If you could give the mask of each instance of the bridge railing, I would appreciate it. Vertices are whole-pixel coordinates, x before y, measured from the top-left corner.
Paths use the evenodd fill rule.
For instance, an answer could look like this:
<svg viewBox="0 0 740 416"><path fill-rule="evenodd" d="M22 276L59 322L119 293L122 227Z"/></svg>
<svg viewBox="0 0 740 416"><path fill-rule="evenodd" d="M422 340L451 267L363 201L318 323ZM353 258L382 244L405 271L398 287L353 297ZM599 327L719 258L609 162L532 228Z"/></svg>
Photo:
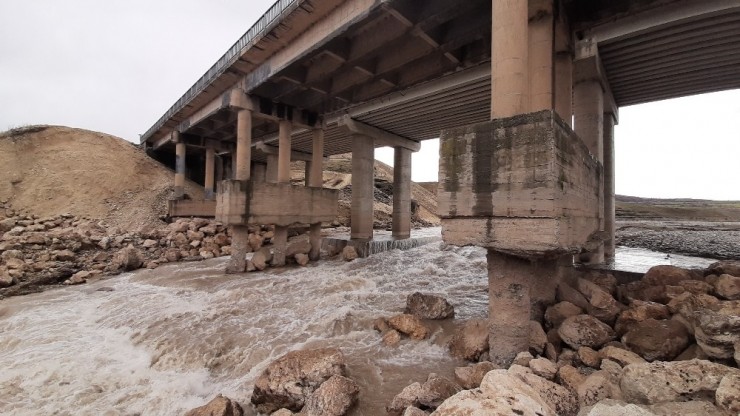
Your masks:
<svg viewBox="0 0 740 416"><path fill-rule="evenodd" d="M151 127L147 131L141 138L142 143L145 141L165 124L168 119L181 110L196 96L201 92L212 82L217 78L240 57L248 46L256 39L261 37L271 28L272 24L280 19L286 10L300 2L302 0L277 0L259 20L238 40L234 43L220 59L207 70L205 74L199 78L194 85L190 87L186 93L178 99L162 117Z"/></svg>

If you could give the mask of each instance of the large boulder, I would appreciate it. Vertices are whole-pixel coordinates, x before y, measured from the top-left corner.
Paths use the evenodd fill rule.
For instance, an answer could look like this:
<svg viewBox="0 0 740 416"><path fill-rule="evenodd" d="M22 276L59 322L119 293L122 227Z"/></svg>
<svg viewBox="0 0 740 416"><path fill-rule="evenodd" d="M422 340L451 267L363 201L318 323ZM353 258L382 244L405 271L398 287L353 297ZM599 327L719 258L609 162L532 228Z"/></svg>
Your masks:
<svg viewBox="0 0 740 416"><path fill-rule="evenodd" d="M415 293L408 295L406 305L406 313L414 315L422 319L429 319L434 320L452 318L454 317L454 307L443 297L431 294L424 294L416 291Z"/></svg>
<svg viewBox="0 0 740 416"><path fill-rule="evenodd" d="M389 415L396 416L401 416L408 407L416 407L420 409L435 409L446 399L461 391L460 386L448 379L433 373L428 376L427 381L422 384L417 382L410 385L403 389L391 402L386 408Z"/></svg>
<svg viewBox="0 0 740 416"><path fill-rule="evenodd" d="M740 260L726 260L711 264L705 272L705 275L713 274L718 276L724 274L728 274L733 276L740 277Z"/></svg>
<svg viewBox="0 0 740 416"><path fill-rule="evenodd" d="M493 370L486 375L479 389L465 390L451 397L439 406L432 416L457 416L461 415L482 416L508 416L512 415L525 416L556 416L556 412L542 399L536 390L529 386L515 374L511 374L504 370Z"/></svg>
<svg viewBox="0 0 740 416"><path fill-rule="evenodd" d="M662 320L648 319L638 323L633 328L622 337L622 343L632 351L636 353L648 361L663 360L672 360L684 351L689 344L689 334L685 326L677 321L673 320Z"/></svg>
<svg viewBox="0 0 740 416"><path fill-rule="evenodd" d="M308 235L304 234L303 235L297 236L293 238L288 242L285 254L286 258L290 258L295 256L297 254L308 254L311 249L311 244Z"/></svg>
<svg viewBox="0 0 740 416"><path fill-rule="evenodd" d="M716 392L715 396L716 404L723 409L734 414L740 414L740 374L731 374L722 378Z"/></svg>
<svg viewBox="0 0 740 416"><path fill-rule="evenodd" d="M563 341L574 349L577 349L583 346L594 348L598 348L615 338L615 334L611 327L596 318L589 315L582 314L582 315L573 316L565 320L558 329L558 333Z"/></svg>
<svg viewBox="0 0 740 416"><path fill-rule="evenodd" d="M344 357L340 350L333 348L325 348L321 349L307 350L289 352L272 363L266 368L256 381L251 401L259 411L268 414L279 409L284 408L294 411L299 411L304 405L307 399L323 382L336 375L344 375L345 370Z"/></svg>
<svg viewBox="0 0 740 416"><path fill-rule="evenodd" d="M722 298L730 300L736 300L740 299L740 277L733 276L728 274L721 274L718 278L714 284L714 288L717 295Z"/></svg>
<svg viewBox="0 0 740 416"><path fill-rule="evenodd" d="M454 372L456 381L465 389L469 389L478 388L484 377L487 373L497 368L492 362L487 361L483 361L471 366L461 367L457 367Z"/></svg>
<svg viewBox="0 0 740 416"><path fill-rule="evenodd" d="M320 387L310 395L306 401L304 406L299 415L304 416L341 416L347 414L357 401L360 389L357 384L351 379L338 375L334 375L320 385Z"/></svg>
<svg viewBox="0 0 740 416"><path fill-rule="evenodd" d="M648 271L642 278L642 282L648 285L666 285L677 286L682 280L689 280L695 277L689 270L669 265L661 265L650 268Z"/></svg>
<svg viewBox="0 0 740 416"><path fill-rule="evenodd" d="M622 305L615 300L612 295L594 283L580 277L576 282L576 288L589 302L587 309L587 313L608 324L613 324L617 316L622 311Z"/></svg>
<svg viewBox="0 0 740 416"><path fill-rule="evenodd" d="M0 268L0 288L8 287L13 285L16 284L17 280L16 280L15 276L11 276L7 271L6 269L2 268Z"/></svg>
<svg viewBox="0 0 740 416"><path fill-rule="evenodd" d="M426 338L429 334L429 330L423 322L417 316L406 314L399 314L388 319L388 324L399 332L407 335L413 339L420 340Z"/></svg>
<svg viewBox="0 0 740 416"><path fill-rule="evenodd" d="M244 412L241 406L236 402L220 394L207 404L189 411L184 416L243 416Z"/></svg>
<svg viewBox="0 0 740 416"><path fill-rule="evenodd" d="M709 398L713 397L724 376L740 374L740 370L704 360L690 360L689 361L659 362L627 365L624 369L620 384L624 400L631 403L646 404L651 404Z"/></svg>
<svg viewBox="0 0 740 416"><path fill-rule="evenodd" d="M143 256L139 250L130 245L122 249L117 252L114 258L113 263L116 269L122 269L126 271L135 270L143 266L144 261Z"/></svg>
<svg viewBox="0 0 740 416"><path fill-rule="evenodd" d="M670 309L665 305L654 302L636 300L631 303L629 308L621 312L615 322L614 328L618 336L620 336L631 330L634 325L647 319L666 319L670 318Z"/></svg>
<svg viewBox="0 0 740 416"><path fill-rule="evenodd" d="M693 315L694 333L697 343L701 348L709 357L721 359L732 359L735 352L734 344L740 340L740 300L734 301L724 301L706 308L694 311Z"/></svg>
<svg viewBox="0 0 740 416"><path fill-rule="evenodd" d="M512 367L508 372L513 374L537 392L541 399L547 404L549 408L555 411L558 416L575 416L579 407L576 395L564 387L535 374L517 371Z"/></svg>
<svg viewBox="0 0 740 416"><path fill-rule="evenodd" d="M450 352L452 356L470 361L478 361L481 355L489 350L489 334L487 320L483 319L478 319L465 322L462 327L458 328L452 338L449 345Z"/></svg>
<svg viewBox="0 0 740 416"><path fill-rule="evenodd" d="M605 371L601 370L588 375L578 386L576 390L580 406L582 407L594 405L600 401L607 399L622 399L622 393L619 386L610 374Z"/></svg>
<svg viewBox="0 0 740 416"><path fill-rule="evenodd" d="M547 308L544 315L545 321L549 328L558 328L567 318L578 315L583 314L584 310L581 308L567 301L562 301Z"/></svg>

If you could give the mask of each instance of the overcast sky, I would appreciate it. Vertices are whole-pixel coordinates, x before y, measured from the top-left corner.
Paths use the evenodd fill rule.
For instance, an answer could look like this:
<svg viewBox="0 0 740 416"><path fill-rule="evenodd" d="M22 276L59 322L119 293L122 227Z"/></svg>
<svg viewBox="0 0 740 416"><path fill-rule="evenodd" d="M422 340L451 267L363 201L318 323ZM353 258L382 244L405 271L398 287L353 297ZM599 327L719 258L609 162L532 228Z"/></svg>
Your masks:
<svg viewBox="0 0 740 416"><path fill-rule="evenodd" d="M256 0L0 0L0 130L30 124L58 124L104 132L138 143L139 138L266 10L274 1ZM740 90L620 108L620 123L616 130L616 189L619 194L649 197L680 197L740 200ZM413 159L413 179L417 181L436 181L438 141L427 141ZM392 153L388 148L375 152L378 159L392 164Z"/></svg>

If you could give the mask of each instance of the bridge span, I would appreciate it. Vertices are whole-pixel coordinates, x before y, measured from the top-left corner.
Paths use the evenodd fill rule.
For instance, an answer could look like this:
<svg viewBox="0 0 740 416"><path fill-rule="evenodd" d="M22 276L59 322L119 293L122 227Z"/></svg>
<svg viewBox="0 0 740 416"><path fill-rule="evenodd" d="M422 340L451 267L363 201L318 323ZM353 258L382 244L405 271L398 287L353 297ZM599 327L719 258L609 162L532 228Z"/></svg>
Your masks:
<svg viewBox="0 0 740 416"><path fill-rule="evenodd" d="M395 149L393 236L407 239L410 232L410 187L411 153L419 149L420 141L441 137L439 203L445 241L455 244L473 244L488 248L492 359L504 365L527 346L531 305L552 301L558 280L568 278L564 267L573 261L598 263L614 255L614 130L620 106L740 87L740 0L312 0L278 0L142 137L142 143L156 158L175 166L176 199L169 204L173 214L211 214L233 227L233 254L228 271L244 271L247 225L258 223L276 224L274 264L283 264L287 227L295 223L311 224L312 257L318 257L321 221L331 221L336 213L336 193L320 188L323 157L352 152L352 239L372 239L373 161L375 147L390 146ZM289 185L290 160L307 161L307 187ZM206 201L182 199L185 176L204 184Z"/></svg>

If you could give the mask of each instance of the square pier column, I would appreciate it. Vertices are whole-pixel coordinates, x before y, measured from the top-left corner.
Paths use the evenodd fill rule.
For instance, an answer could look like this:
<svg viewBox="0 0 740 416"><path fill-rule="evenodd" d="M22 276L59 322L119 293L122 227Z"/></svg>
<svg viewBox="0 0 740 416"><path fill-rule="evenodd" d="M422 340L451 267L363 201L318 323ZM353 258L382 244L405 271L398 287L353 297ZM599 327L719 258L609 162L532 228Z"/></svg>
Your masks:
<svg viewBox="0 0 740 416"><path fill-rule="evenodd" d="M290 120L281 120L279 123L279 145L277 163L277 183L290 183L291 142L292 124ZM273 253L272 266L284 266L286 263L286 254L288 234L288 226L276 225L273 240Z"/></svg>
<svg viewBox="0 0 740 416"><path fill-rule="evenodd" d="M307 162L306 175L306 183L308 187L319 188L323 187L323 165L324 143L324 128L318 128L313 130L312 158L311 162ZM321 222L310 224L309 237L311 245L311 249L309 253L309 258L313 261L320 259L321 239Z"/></svg>
<svg viewBox="0 0 740 416"><path fill-rule="evenodd" d="M211 200L215 199L215 150L212 145L208 145L206 148L205 166L204 193L204 198L207 200Z"/></svg>
<svg viewBox="0 0 740 416"><path fill-rule="evenodd" d="M240 109L237 114L237 145L235 155L233 159L234 163L234 179L240 181L249 181L251 174L251 157L252 127L252 111L245 109ZM241 273L245 271L246 267L246 256L248 245L248 237L249 233L247 225L232 225L232 234L231 257L226 269L226 273Z"/></svg>
<svg viewBox="0 0 740 416"><path fill-rule="evenodd" d="M392 236L397 239L405 239L410 238L411 224L411 168L412 154L411 150L400 147L394 147L394 174L393 197L392 228Z"/></svg>
<svg viewBox="0 0 740 416"><path fill-rule="evenodd" d="M368 240L373 238L373 212L374 190L374 141L372 137L358 134L352 134L352 181L351 210L351 238Z"/></svg>

